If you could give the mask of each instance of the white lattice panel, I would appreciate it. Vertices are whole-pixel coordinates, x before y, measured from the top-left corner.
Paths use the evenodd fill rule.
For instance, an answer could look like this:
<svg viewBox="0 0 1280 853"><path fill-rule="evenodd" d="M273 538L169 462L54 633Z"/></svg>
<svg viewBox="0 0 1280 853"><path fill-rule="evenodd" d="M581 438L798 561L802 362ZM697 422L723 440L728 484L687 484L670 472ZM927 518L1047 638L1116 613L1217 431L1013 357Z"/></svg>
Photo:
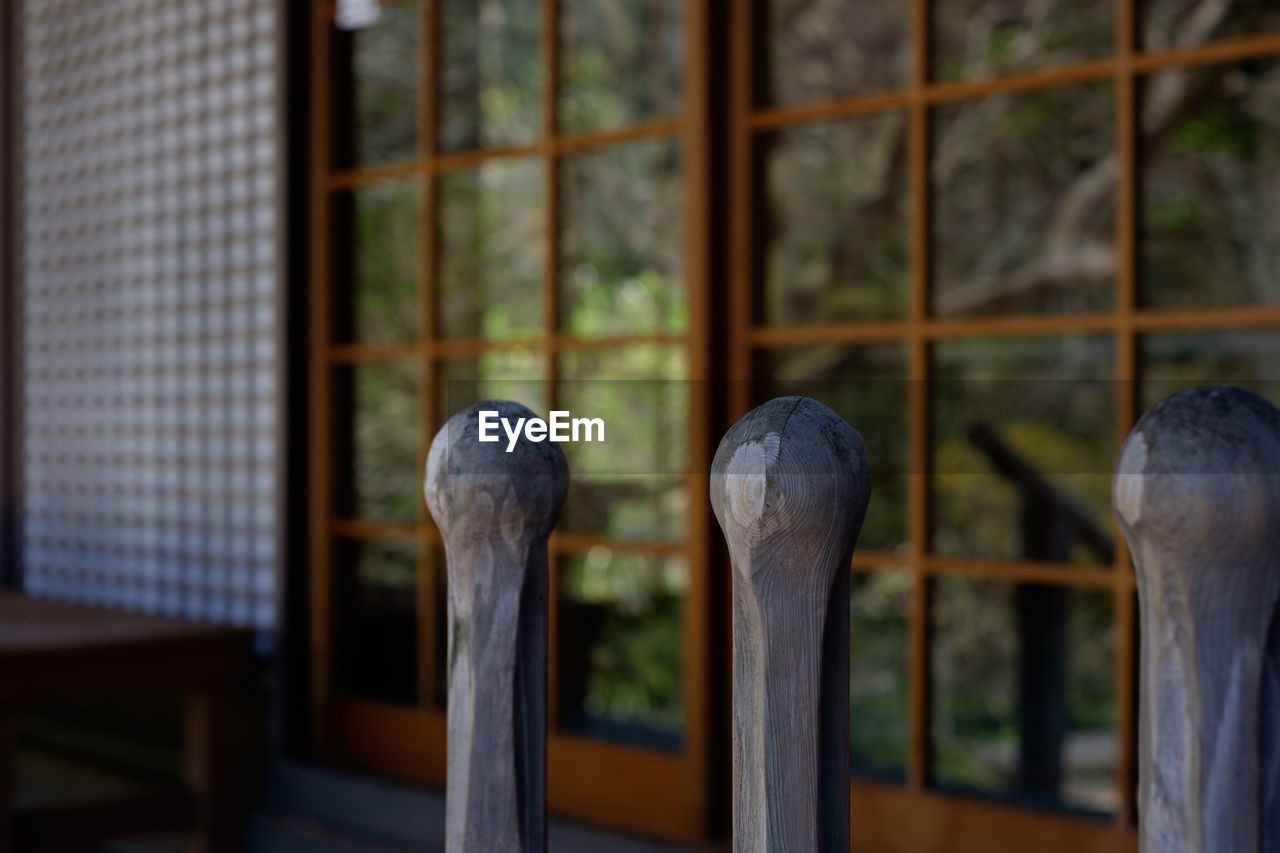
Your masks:
<svg viewBox="0 0 1280 853"><path fill-rule="evenodd" d="M24 582L30 594L270 628L274 619L278 557L277 397L279 228L277 10L272 0L40 0L23 4L24 321Z"/></svg>

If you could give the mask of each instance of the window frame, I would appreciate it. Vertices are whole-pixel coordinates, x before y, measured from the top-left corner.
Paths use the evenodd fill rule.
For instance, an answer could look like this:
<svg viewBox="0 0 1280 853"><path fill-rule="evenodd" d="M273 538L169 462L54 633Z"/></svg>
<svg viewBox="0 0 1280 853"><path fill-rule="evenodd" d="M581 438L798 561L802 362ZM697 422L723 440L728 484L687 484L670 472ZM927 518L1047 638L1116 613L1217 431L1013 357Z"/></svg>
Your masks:
<svg viewBox="0 0 1280 853"><path fill-rule="evenodd" d="M1210 41L1196 46L1149 52L1140 49L1138 0L1114 0L1115 42L1109 57L972 80L942 83L932 78L932 0L910 0L908 34L913 52L905 89L798 106L771 107L758 104L767 0L734 5L731 29L728 280L729 354L729 420L742 416L753 404L754 356L774 348L818 344L902 343L907 350L907 543L903 553L854 551L852 572L903 566L911 580L908 608L908 749L905 785L893 786L854 778L851 785L852 847L870 849L937 849L941 844L958 849L1023 850L1032 838L1037 849L1067 852L1078 850L1136 851L1136 721L1137 685L1136 580L1123 538L1116 531L1112 566L1095 568L1014 560L944 558L931 553L931 351L935 341L1094 332L1114 341L1115 451L1138 418L1140 337L1150 332L1280 328L1280 305L1179 309L1143 308L1138 299L1140 84L1147 75L1166 69L1214 66L1280 55L1280 32ZM1113 597L1117 812L1111 821L1040 812L937 790L930 779L932 684L932 585L942 577L1048 584L1062 588L1110 591ZM1115 244L1117 259L1114 308L1091 313L961 317L931 315L931 119L935 107L968 102L991 95L1039 92L1068 84L1114 83L1117 167ZM908 308L905 320L769 326L755 316L764 275L755 253L764 232L763 140L772 132L837 119L891 112L908 114L909 267Z"/></svg>
<svg viewBox="0 0 1280 853"><path fill-rule="evenodd" d="M563 351L641 344L680 345L687 353L689 377L695 384L710 377L708 104L710 69L704 47L710 37L707 5L687 4L684 21L683 115L676 119L643 122L618 129L565 135L556 126L559 21L557 0L540 0L541 137L531 145L441 153L436 146L439 0L383 0L384 4L417 2L419 16L418 151L413 161L349 168L332 167L332 69L335 5L331 0L310 0L307 8L310 52L308 218L309 441L308 552L311 741L323 756L358 767L438 786L445 781L445 713L430 706L436 686L429 672L436 656L434 620L418 619L419 705L413 708L339 696L334 686L334 627L332 542L339 538L400 541L419 545L418 614L437 613L437 548L443 543L420 499L420 521L412 524L382 524L332 517L334 446L330 370L336 366L410 358L422 366L420 468L442 412L437 412L437 367L447 358L506 350L532 350L545 360L549 395L554 399L557 355ZM628 555L684 555L690 572L681 613L683 736L680 752L667 753L557 731L553 724L548 733L548 804L554 813L651 835L696 842L712 836L711 766L717 746L712 734L712 647L717 641L712 610L711 514L705 499L705 471L710 468L712 407L704 395L690 394L689 465L683 481L690 497L687 536L679 543L622 542L554 532L549 542L551 581L549 666L552 686L556 677L557 559L604 543ZM565 155L648 139L676 139L682 148L685 234L683 257L689 318L687 333L581 340L559 331L558 164ZM443 174L513 157L538 157L543 167L543 215L547 223L542 274L543 335L533 341L515 343L444 339L433 325L436 290L436 189ZM418 341L401 344L332 343L331 199L336 193L410 176L421 181L420 229L423 257L418 283L420 336ZM550 690L550 720L555 721L555 690Z"/></svg>
<svg viewBox="0 0 1280 853"><path fill-rule="evenodd" d="M1139 49L1136 0L1115 0L1115 45L1104 58L974 80L939 82L931 79L931 0L909 0L912 60L906 89L795 107L758 106L759 24L766 19L766 2L687 4L683 114L682 120L568 137L554 133L557 0L541 0L544 139L528 147L494 154L421 152L413 163L331 170L330 68L333 2L310 0L309 411L311 488L308 507L312 738L325 755L362 767L437 785L444 781L444 714L334 698L330 674L332 628L329 553L332 535L397 538L423 545L419 607L434 610L436 532L429 522L389 529L331 518L330 367L393 354L433 360L509 346L435 339L423 314L424 344L330 346L330 194L400 176L422 178L425 200L442 171L520 152L544 158L548 243L543 281L547 328L556 328L556 162L568 152L674 132L682 140L685 164L686 268L690 317L687 343L692 380L728 380L690 397L690 528L686 544L691 579L683 616L685 746L679 757L549 732L549 803L556 813L674 839L702 842L718 834L729 796L728 747L727 580L720 541L704 499L706 473L718 436L752 404L753 356L768 349L811 344L903 343L907 353L907 546L904 553L854 552L852 572L901 566L912 580L908 602L908 755L905 785L851 780L852 844L869 848L934 849L941 843L1001 851L1023 850L1030 838L1044 851L1136 851L1136 583L1128 553L1117 532L1112 565L1092 568L1030 561L944 558L930 553L931 345L953 339L1089 333L1109 336L1114 344L1116 448L1138 418L1139 343L1145 333L1280 327L1280 306L1168 309L1143 308L1138 301L1140 82L1155 72L1280 56L1280 32L1153 52ZM938 577L958 577L1108 591L1113 597L1117 812L1111 821L1040 812L937 790L930 782L932 585ZM1114 84L1116 179L1115 245L1117 260L1114 307L1091 313L941 318L930 313L931 122L933 108L999 94L1032 93L1070 84ZM753 309L762 279L754 243L764 230L759 140L779 129L894 110L908 117L909 306L905 320L777 326L756 322ZM434 61L420 69L419 139L434 141ZM437 57L436 2L416 0L426 55ZM421 226L426 254L424 300L431 299L435 224L426 202ZM541 342L552 364L559 348L582 345L555 333ZM558 535L551 540L553 556L591 541ZM426 378L424 430L436 420L435 394ZM728 156L713 161L712 151L722 145Z"/></svg>

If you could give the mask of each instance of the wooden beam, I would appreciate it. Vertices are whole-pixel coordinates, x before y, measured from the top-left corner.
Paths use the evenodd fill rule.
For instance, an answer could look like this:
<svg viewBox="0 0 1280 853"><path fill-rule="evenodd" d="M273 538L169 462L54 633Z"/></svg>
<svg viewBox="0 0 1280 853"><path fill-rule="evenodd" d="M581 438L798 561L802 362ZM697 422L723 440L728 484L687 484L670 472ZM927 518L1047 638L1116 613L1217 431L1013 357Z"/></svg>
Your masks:
<svg viewBox="0 0 1280 853"><path fill-rule="evenodd" d="M1173 853L1275 853L1280 850L1280 516L1280 411L1258 396L1232 387L1206 387L1178 394L1159 403L1138 422L1124 444L1113 481L1113 506L1137 567L1140 608L1139 813L1143 850Z"/></svg>
<svg viewBox="0 0 1280 853"><path fill-rule="evenodd" d="M485 443L477 440L480 409L494 409L502 419L533 418L535 413L518 403L494 402L474 405L450 418L437 434L429 452L424 487L427 504L444 537L448 568L449 695L446 847L454 853L540 853L546 849L547 539L559 516L568 488L567 462L558 443L520 440L509 453L502 442Z"/></svg>
<svg viewBox="0 0 1280 853"><path fill-rule="evenodd" d="M733 579L733 799L735 851L758 853L847 850L849 829L849 564L870 496L869 459L860 435L829 408L807 397L782 397L765 403L739 420L720 442L711 470L711 501L729 548Z"/></svg>

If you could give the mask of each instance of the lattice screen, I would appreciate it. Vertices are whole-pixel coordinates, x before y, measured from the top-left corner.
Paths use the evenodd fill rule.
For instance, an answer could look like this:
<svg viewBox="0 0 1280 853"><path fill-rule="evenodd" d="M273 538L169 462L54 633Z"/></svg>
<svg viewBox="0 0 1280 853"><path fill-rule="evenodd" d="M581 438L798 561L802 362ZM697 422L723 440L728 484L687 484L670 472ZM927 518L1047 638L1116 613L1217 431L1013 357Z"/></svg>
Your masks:
<svg viewBox="0 0 1280 853"><path fill-rule="evenodd" d="M275 609L279 478L277 473L278 245L278 13L273 0L27 0L22 26L24 136L24 480L25 586L31 594L271 628Z"/></svg>

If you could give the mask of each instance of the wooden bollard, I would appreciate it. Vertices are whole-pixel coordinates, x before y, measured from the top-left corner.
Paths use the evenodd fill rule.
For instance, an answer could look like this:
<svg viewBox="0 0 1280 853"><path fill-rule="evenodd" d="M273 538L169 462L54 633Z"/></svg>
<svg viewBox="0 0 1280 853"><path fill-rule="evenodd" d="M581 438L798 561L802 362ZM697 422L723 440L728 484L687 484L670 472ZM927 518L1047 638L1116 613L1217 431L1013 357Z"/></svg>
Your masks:
<svg viewBox="0 0 1280 853"><path fill-rule="evenodd" d="M851 557L868 503L870 486L868 454L860 435L834 412L810 398L787 397L771 400L743 417L721 440L711 469L711 502L729 547L733 577L733 778L734 850L743 853L847 852L849 828L849 573Z"/></svg>
<svg viewBox="0 0 1280 853"><path fill-rule="evenodd" d="M424 487L427 504L443 536L448 564L449 681L446 816L446 849L451 853L540 853L545 850L545 775L548 570L547 539L559 516L569 483L566 461L559 444L521 439L508 454L505 441L479 442L478 425L480 411L496 411L511 422L535 415L524 406L509 402L479 403L453 416L434 437L427 461Z"/></svg>
<svg viewBox="0 0 1280 853"><path fill-rule="evenodd" d="M1113 482L1112 501L1137 571L1141 629L1139 813L1143 853L1275 853L1280 850L1280 618L1280 412L1259 396L1233 387L1206 387L1178 394L1159 403L1139 420L1122 448Z"/></svg>

